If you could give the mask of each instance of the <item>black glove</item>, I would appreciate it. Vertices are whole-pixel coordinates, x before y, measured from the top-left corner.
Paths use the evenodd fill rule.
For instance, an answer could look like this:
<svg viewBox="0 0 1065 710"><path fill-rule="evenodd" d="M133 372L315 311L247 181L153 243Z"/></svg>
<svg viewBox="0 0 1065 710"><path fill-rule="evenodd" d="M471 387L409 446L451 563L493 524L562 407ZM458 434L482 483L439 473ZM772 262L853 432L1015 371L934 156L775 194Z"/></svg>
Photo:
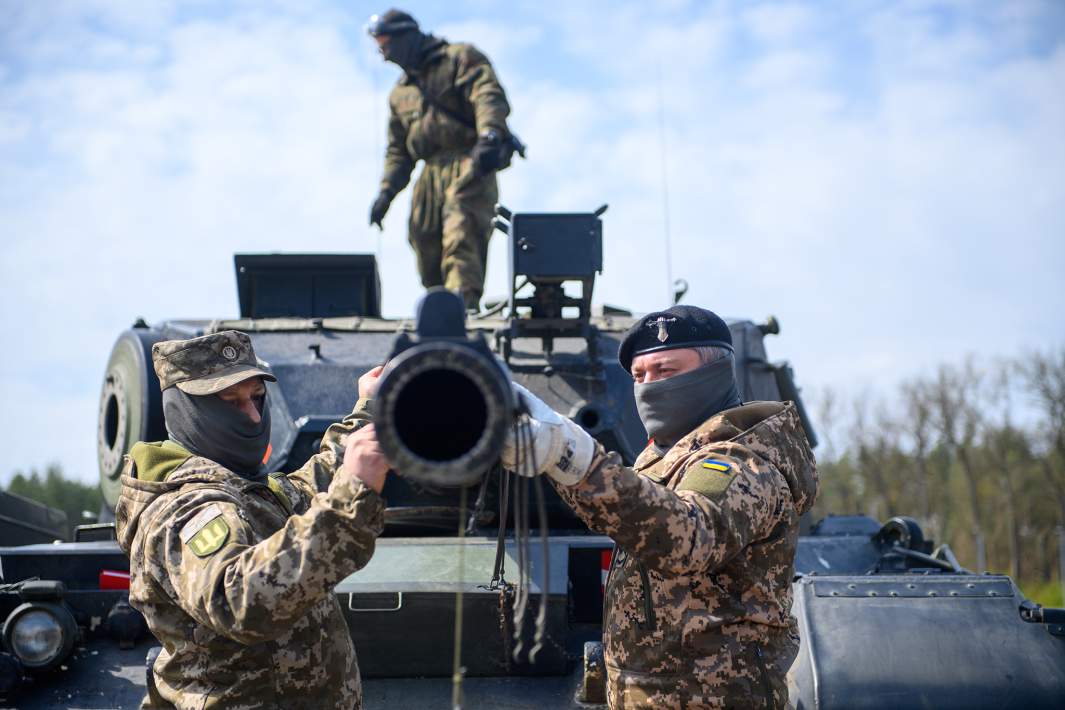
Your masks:
<svg viewBox="0 0 1065 710"><path fill-rule="evenodd" d="M369 223L371 226L376 225L379 229L383 230L382 221L388 211L392 197L385 192L380 192L371 206L369 218Z"/></svg>
<svg viewBox="0 0 1065 710"><path fill-rule="evenodd" d="M493 129L479 135L478 140L473 149L471 155L475 172L480 176L484 176L500 168L501 138Z"/></svg>

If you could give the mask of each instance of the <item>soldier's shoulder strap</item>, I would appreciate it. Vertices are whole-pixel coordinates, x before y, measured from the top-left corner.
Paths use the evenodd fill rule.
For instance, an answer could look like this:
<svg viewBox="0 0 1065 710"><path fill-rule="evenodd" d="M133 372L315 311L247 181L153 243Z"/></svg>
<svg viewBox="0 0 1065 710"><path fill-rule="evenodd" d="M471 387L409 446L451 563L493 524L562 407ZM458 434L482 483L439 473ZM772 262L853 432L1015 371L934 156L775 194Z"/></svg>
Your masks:
<svg viewBox="0 0 1065 710"><path fill-rule="evenodd" d="M408 74L410 82L418 89L426 103L449 118L470 129L476 131L476 126L474 121L462 115L437 101L415 76ZM512 153L516 152L520 157L525 158L527 147L507 125L503 139L504 144L508 145ZM509 154L508 159L507 164L509 164Z"/></svg>
<svg viewBox="0 0 1065 710"><path fill-rule="evenodd" d="M268 475L266 483L272 493L289 515L294 514L294 508L299 495L290 481L281 472Z"/></svg>
<svg viewBox="0 0 1065 710"><path fill-rule="evenodd" d="M471 120L437 101L417 78L413 75L408 74L411 83L418 89L426 103L446 116L451 119L470 129L476 130L475 123Z"/></svg>

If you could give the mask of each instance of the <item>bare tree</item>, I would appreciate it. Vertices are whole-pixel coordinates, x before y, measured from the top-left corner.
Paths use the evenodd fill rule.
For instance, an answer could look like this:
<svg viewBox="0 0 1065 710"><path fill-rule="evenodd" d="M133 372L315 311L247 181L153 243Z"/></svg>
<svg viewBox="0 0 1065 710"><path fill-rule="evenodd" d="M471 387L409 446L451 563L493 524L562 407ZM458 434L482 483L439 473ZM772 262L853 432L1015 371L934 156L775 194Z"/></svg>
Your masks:
<svg viewBox="0 0 1065 710"><path fill-rule="evenodd" d="M821 475L821 491L818 497L818 505L825 513L845 513L850 514L858 511L863 497L860 482L856 482L844 452L837 448L839 433L844 425L839 398L834 390L826 387L820 392L816 408L822 445L817 453L818 465Z"/></svg>
<svg viewBox="0 0 1065 710"><path fill-rule="evenodd" d="M1030 353L1019 366L1025 385L1035 404L1044 418L1043 433L1040 443L1044 449L1041 468L1047 482L1058 501L1060 512L1059 525L1065 525L1065 348L1056 353Z"/></svg>
<svg viewBox="0 0 1065 710"><path fill-rule="evenodd" d="M1000 362L996 366L989 383L988 402L991 413L982 424L983 436L988 454L996 468L999 483L1006 506L1009 548L1010 574L1017 580L1021 575L1021 548L1017 485L1017 460L1024 450L1023 444L1017 440L1023 436L1013 425L1012 415L1013 369L1008 363Z"/></svg>
<svg viewBox="0 0 1065 710"><path fill-rule="evenodd" d="M971 530L976 556L976 566L978 573L987 569L986 546L979 492L980 478L974 459L974 450L981 420L977 400L981 379L970 357L960 369L944 365L939 368L932 392L932 399L937 425L944 443L949 446L959 465L966 481L970 506Z"/></svg>
<svg viewBox="0 0 1065 710"><path fill-rule="evenodd" d="M1030 353L1019 366L1026 387L1044 419L1040 441L1042 455L1038 457L1041 470L1050 490L1056 499L1059 567L1059 579L1065 594L1065 347L1056 352L1042 353Z"/></svg>
<svg viewBox="0 0 1065 710"><path fill-rule="evenodd" d="M928 457L934 441L932 404L930 400L927 385L921 381L912 381L902 385L901 389L905 412L902 428L911 440L915 471L915 485L918 513L928 527L931 537L938 539L941 532L938 525L938 516L933 508L931 490L933 486Z"/></svg>
<svg viewBox="0 0 1065 710"><path fill-rule="evenodd" d="M883 496L882 486L879 480L873 480L869 473L875 468L871 461L874 457L870 453L869 400L867 396L859 396L852 403L852 416L849 434L852 444L856 466L855 474L858 479L858 496L865 501L864 512L878 520L882 518Z"/></svg>
<svg viewBox="0 0 1065 710"><path fill-rule="evenodd" d="M835 460L838 456L835 433L838 426L840 417L837 393L829 386L821 390L817 408L817 416L819 424L818 430L822 444L821 455L828 460Z"/></svg>

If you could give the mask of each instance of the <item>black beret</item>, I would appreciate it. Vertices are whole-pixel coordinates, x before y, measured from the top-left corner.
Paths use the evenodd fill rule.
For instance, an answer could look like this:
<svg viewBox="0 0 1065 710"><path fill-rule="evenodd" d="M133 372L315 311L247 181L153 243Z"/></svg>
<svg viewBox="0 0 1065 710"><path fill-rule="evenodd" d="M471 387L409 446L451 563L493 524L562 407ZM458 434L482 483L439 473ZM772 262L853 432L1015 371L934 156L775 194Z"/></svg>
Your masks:
<svg viewBox="0 0 1065 710"><path fill-rule="evenodd" d="M733 350L731 333L725 321L711 311L692 306L678 305L665 310L646 315L630 328L621 342L618 353L619 362L627 372L631 371L631 363L636 355L672 349L716 346Z"/></svg>

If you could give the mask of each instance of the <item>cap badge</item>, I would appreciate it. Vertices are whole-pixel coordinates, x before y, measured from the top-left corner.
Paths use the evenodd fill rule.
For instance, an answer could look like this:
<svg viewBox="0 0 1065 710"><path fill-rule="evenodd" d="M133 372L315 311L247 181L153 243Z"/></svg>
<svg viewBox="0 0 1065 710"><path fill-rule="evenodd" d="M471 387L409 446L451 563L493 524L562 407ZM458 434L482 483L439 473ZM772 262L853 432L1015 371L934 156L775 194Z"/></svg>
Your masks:
<svg viewBox="0 0 1065 710"><path fill-rule="evenodd" d="M677 317L668 318L661 316L654 321L650 321L645 325L650 328L657 326L658 329L657 338L660 342L667 342L669 335L666 326L667 323L677 322Z"/></svg>
<svg viewBox="0 0 1065 710"><path fill-rule="evenodd" d="M235 348L230 345L226 345L222 350L222 356L228 360L234 360L237 358L238 354Z"/></svg>

